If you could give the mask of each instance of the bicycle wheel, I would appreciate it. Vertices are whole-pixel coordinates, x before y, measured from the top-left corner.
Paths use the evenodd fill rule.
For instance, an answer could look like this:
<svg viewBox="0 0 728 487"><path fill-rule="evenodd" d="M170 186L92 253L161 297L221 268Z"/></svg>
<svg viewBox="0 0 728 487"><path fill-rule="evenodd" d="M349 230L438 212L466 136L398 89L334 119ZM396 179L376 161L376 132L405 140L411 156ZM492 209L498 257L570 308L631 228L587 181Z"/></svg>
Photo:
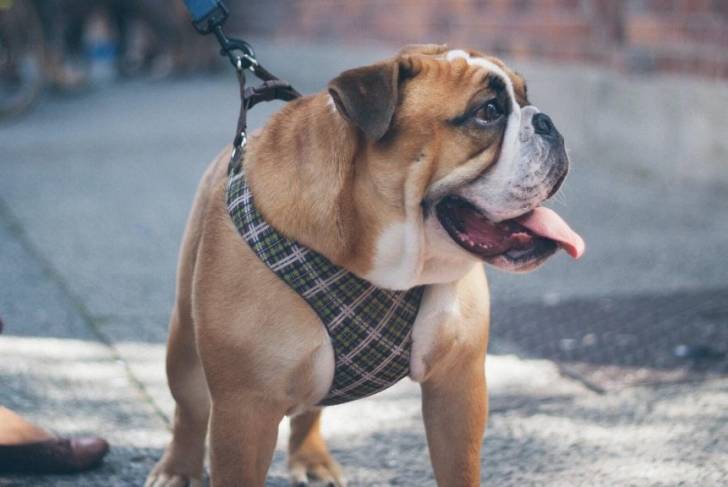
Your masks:
<svg viewBox="0 0 728 487"><path fill-rule="evenodd" d="M0 119L16 115L28 109L41 91L44 81L43 65L44 59L44 42L41 21L33 3L26 0L0 0Z"/></svg>

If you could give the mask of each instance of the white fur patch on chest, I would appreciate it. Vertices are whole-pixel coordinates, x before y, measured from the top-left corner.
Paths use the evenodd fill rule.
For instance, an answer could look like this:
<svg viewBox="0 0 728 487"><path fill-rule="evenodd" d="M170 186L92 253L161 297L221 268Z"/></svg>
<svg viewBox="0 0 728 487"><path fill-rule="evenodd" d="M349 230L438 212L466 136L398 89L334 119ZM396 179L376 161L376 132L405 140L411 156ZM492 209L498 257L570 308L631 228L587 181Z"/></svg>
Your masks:
<svg viewBox="0 0 728 487"><path fill-rule="evenodd" d="M460 311L457 292L457 282L434 284L427 287L424 293L417 318L413 327L412 336L413 340L410 361L410 378L417 382L421 382L426 378L428 371L428 366L425 359L432 351L437 341L439 333L443 327L457 323L460 316Z"/></svg>
<svg viewBox="0 0 728 487"><path fill-rule="evenodd" d="M421 285L458 280L467 272L473 259L447 237L448 245L440 245L442 238L438 233L438 225L432 215L424 217L421 204L423 196L418 188L418 183L421 178L418 172L426 170L424 165L412 164L404 190L404 218L390 222L385 226L376 239L371 269L363 278L379 287L396 290L406 290Z"/></svg>
<svg viewBox="0 0 728 487"><path fill-rule="evenodd" d="M423 261L422 254L424 237L418 222L405 220L404 222L395 223L385 228L377 241L375 257L372 269L367 275L366 279L379 287L398 290L404 290L415 286L414 278L419 275Z"/></svg>

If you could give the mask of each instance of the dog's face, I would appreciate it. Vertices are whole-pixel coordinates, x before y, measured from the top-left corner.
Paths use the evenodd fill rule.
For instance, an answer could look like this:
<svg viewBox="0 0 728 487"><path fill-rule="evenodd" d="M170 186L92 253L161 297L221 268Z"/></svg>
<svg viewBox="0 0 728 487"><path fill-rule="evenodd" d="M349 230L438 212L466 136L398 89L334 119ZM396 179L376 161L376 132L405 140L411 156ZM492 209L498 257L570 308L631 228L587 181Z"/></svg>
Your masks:
<svg viewBox="0 0 728 487"><path fill-rule="evenodd" d="M358 177L359 186L376 188L375 193L381 196L382 213L389 219L378 232L371 272L366 276L376 284L396 288L451 279L477 259L507 270L524 271L536 268L561 246L576 258L583 251L583 243L555 213L538 206L557 191L568 173L569 162L562 137L548 116L529 103L525 81L499 60L474 51L448 50L440 46L419 46L407 48L391 61L343 73L330 84L330 93L340 113L361 129L366 143L358 164L365 166Z"/></svg>

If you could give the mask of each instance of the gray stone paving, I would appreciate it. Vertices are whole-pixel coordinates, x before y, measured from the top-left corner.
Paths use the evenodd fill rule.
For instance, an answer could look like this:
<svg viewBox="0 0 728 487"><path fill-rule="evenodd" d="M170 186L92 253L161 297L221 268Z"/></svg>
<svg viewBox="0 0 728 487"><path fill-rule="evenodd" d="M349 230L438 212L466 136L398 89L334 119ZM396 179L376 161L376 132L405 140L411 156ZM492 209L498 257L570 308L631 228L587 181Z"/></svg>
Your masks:
<svg viewBox="0 0 728 487"><path fill-rule="evenodd" d="M116 84L80 97L47 100L28 116L0 127L0 313L6 328L0 339L0 401L61 434L101 433L112 441L112 452L102 469L84 475L38 478L0 477L0 486L21 485L57 486L140 485L168 438L166 422L173 406L165 385L163 362L167 315L173 296L177 246L195 186L207 162L229 141L237 112L236 85L231 75L157 83L136 81ZM555 324L549 336L549 321L560 319L554 308L586 320L597 317L606 329L612 316L593 303L628 300L646 326L668 323L649 308L661 305L650 296L670 300L719 292L728 286L728 264L722 256L728 246L728 190L711 179L667 179L663 173L630 168L630 150L621 148L624 165L605 165L619 156L592 154L588 143L573 141L574 169L563 193L553 204L588 241L588 254L577 264L560 254L535 274L518 276L490 272L496 318L488 370L493 410L484 447L483 482L489 485L725 485L728 481L728 378L723 374L688 376L678 383L609 389L606 394L596 393L579 380L564 376L551 355L528 343L536 325L547 338L561 339L565 325ZM326 411L325 430L353 485L434 485L420 419L418 388L405 382L376 397ZM347 52L323 48L304 54L277 46L260 46L259 55L304 91L318 89L339 70L380 57L378 51ZM549 98L551 77L537 66L518 66L531 81L531 97L550 112L569 140L569 111ZM283 455L287 426L284 421L269 482L270 486L287 486ZM717 337L724 338L728 317L723 305L709 317ZM264 106L252 112L252 126L259 126L275 106ZM685 322L701 317L687 312Z"/></svg>

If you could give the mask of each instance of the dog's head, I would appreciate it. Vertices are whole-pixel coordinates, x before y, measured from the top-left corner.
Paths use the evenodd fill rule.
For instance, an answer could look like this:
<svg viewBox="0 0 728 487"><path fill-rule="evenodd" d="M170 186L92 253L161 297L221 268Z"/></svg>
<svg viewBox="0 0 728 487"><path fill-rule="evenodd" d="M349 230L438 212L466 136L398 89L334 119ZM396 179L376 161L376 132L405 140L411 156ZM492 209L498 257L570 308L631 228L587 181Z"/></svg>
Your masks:
<svg viewBox="0 0 728 487"><path fill-rule="evenodd" d="M524 79L495 58L474 51L450 50L442 46L414 46L406 48L391 60L344 72L329 84L329 92L338 113L357 128L361 136L357 175L360 184L378 199L367 204L378 205L389 220L378 229L372 265L366 278L382 286L397 288L452 279L478 259L503 269L522 272L536 268L560 247L576 258L583 252L584 243L555 212L539 206L559 189L568 172L569 162L562 137L549 117L529 102Z"/></svg>

